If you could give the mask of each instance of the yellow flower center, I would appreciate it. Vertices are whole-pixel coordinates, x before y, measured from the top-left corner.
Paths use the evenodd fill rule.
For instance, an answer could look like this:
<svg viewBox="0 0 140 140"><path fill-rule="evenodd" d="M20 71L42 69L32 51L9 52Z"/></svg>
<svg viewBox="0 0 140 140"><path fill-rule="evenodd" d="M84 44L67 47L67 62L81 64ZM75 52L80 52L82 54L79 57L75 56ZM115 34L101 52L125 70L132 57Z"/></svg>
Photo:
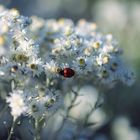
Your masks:
<svg viewBox="0 0 140 140"><path fill-rule="evenodd" d="M4 37L2 36L0 36L0 46L4 45L5 41Z"/></svg>
<svg viewBox="0 0 140 140"><path fill-rule="evenodd" d="M85 65L85 61L82 57L80 60L79 58L79 64L81 65Z"/></svg>
<svg viewBox="0 0 140 140"><path fill-rule="evenodd" d="M107 78L109 75L109 73L105 70L102 71L102 76L103 78Z"/></svg>
<svg viewBox="0 0 140 140"><path fill-rule="evenodd" d="M100 43L98 42L93 43L93 46L91 46L95 49L98 49L100 47Z"/></svg>
<svg viewBox="0 0 140 140"><path fill-rule="evenodd" d="M115 61L111 66L111 70L114 71L115 71L118 65Z"/></svg>
<svg viewBox="0 0 140 140"><path fill-rule="evenodd" d="M32 68L33 70L38 69L38 68L36 64L31 64L30 66L31 70Z"/></svg>
<svg viewBox="0 0 140 140"><path fill-rule="evenodd" d="M103 64L107 64L109 61L109 57L108 56L104 56L103 59Z"/></svg>
<svg viewBox="0 0 140 140"><path fill-rule="evenodd" d="M37 112L38 110L37 106L34 104L32 106L32 112Z"/></svg>
<svg viewBox="0 0 140 140"><path fill-rule="evenodd" d="M18 54L16 55L15 56L15 60L19 62L25 62L30 58L23 54Z"/></svg>

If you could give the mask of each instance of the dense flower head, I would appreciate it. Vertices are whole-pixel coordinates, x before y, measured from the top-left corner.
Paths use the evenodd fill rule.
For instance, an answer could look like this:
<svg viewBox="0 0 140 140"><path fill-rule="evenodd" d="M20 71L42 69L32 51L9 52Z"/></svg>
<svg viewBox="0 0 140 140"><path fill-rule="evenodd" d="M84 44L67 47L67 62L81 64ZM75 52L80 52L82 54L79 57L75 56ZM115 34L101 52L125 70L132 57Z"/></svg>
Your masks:
<svg viewBox="0 0 140 140"><path fill-rule="evenodd" d="M16 118L22 114L31 116L37 118L44 116L48 113L56 111L63 103L62 95L78 83L80 87L81 82L88 82L92 84L96 83L98 85L102 84L108 87L119 81L129 85L133 84L134 78L133 73L127 69L121 58L122 51L117 47L117 43L111 34L104 35L98 31L97 24L83 20L79 20L77 24L74 24L72 20L68 19L58 19L60 20L50 19L46 20L35 16L31 17L31 19L20 15L18 11L14 9L8 10L0 7L0 47L0 78L9 82L14 81L14 86L11 85L11 90L10 96L6 98L7 102L11 108L11 114Z"/></svg>
<svg viewBox="0 0 140 140"><path fill-rule="evenodd" d="M22 114L24 114L26 112L27 108L26 104L25 103L25 99L23 95L23 91L19 90L17 90L13 91L11 94L10 92L10 97L7 97L7 104L8 102L11 109L11 113L14 118L14 120Z"/></svg>
<svg viewBox="0 0 140 140"><path fill-rule="evenodd" d="M10 96L6 98L6 100L9 105L11 109L11 113L14 118L14 120L21 115L31 116L35 118L40 118L50 114L54 112L63 105L63 102L61 94L57 91L53 89L49 90L50 89L45 90L43 89L39 89L38 86L34 88L36 89L30 89L30 90L25 89L21 90L17 89L12 91L10 94Z"/></svg>
<svg viewBox="0 0 140 140"><path fill-rule="evenodd" d="M75 71L74 81L80 78L85 79L88 75L88 80L100 84L104 84L108 86L120 81L128 85L132 84L134 80L134 76L132 72L127 69L124 63L121 58L122 50L117 47L117 42L111 34L104 35L98 31L97 25L94 23L88 22L82 19L75 26L71 19L61 19L57 20L53 19L45 20L39 24L35 17L32 17L33 23L36 22L41 26L36 33L40 36L36 39L39 42L41 54L46 62L44 66L46 74L50 75L50 71L53 77L57 76L58 72L56 71L59 69L70 68ZM32 28L30 29L34 32Z"/></svg>

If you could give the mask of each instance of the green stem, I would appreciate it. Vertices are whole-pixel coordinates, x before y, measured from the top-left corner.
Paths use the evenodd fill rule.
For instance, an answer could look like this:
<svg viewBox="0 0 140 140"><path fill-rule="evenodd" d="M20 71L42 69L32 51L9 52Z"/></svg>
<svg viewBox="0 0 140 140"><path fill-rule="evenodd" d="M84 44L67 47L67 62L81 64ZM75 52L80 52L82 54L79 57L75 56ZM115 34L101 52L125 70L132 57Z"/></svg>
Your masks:
<svg viewBox="0 0 140 140"><path fill-rule="evenodd" d="M8 140L10 140L12 136L12 135L14 132L14 130L17 120L13 120L12 125L10 130L9 135L7 139Z"/></svg>
<svg viewBox="0 0 140 140"><path fill-rule="evenodd" d="M35 135L34 140L41 140L40 136L40 132L39 119L35 119Z"/></svg>

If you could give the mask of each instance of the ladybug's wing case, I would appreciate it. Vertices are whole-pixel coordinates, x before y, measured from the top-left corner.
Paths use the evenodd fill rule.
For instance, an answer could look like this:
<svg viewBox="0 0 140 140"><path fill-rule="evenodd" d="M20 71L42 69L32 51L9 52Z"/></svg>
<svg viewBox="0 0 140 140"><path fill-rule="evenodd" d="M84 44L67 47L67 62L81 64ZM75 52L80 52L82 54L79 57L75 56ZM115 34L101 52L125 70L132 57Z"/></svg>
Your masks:
<svg viewBox="0 0 140 140"><path fill-rule="evenodd" d="M73 69L69 68L65 68L59 72L59 74L67 78L72 78L70 77L74 76L75 73Z"/></svg>

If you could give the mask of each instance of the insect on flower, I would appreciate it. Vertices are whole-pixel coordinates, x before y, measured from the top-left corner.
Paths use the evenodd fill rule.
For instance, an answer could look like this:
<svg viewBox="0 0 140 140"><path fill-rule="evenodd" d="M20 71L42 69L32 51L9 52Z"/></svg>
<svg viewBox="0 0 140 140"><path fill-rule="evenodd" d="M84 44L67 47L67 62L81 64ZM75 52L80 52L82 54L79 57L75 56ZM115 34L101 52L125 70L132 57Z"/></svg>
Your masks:
<svg viewBox="0 0 140 140"><path fill-rule="evenodd" d="M61 70L60 69L59 74L67 78L70 78L75 75L75 71L73 69L69 68L65 68Z"/></svg>

